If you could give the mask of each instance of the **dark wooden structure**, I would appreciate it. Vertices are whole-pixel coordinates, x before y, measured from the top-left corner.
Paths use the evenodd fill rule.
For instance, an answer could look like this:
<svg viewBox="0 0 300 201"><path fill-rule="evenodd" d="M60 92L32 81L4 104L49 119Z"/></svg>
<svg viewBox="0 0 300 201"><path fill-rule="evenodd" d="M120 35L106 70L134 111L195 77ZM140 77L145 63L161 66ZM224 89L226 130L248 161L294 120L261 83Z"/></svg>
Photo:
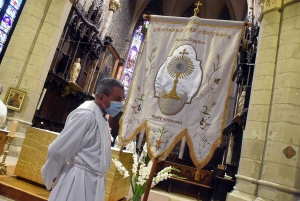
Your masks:
<svg viewBox="0 0 300 201"><path fill-rule="evenodd" d="M204 201L208 201L211 196L213 192L213 188L214 172L209 171L205 170L201 170L200 175L200 180L198 181L194 179L197 171L197 168L184 165L168 161L164 161L159 163L158 164L157 171L158 171L166 167L172 166L172 167L176 168L182 172L179 173L174 171L172 173L177 175L186 179L173 178L163 181L158 184L158 187L164 189L169 192L173 192L203 200Z"/></svg>
<svg viewBox="0 0 300 201"><path fill-rule="evenodd" d="M119 62L120 58L113 45L113 40L109 37L105 37L103 41L100 38L99 26L103 23L101 19L102 11L102 5L96 7L93 3L87 13L79 2L72 6L71 10L62 34L58 45L46 79L43 92L33 119L33 126L57 132L61 131L65 123L68 114L86 100L94 100L94 91L98 80L108 77L115 77L119 70ZM69 82L71 69L77 58L81 58L81 70L75 83Z"/></svg>

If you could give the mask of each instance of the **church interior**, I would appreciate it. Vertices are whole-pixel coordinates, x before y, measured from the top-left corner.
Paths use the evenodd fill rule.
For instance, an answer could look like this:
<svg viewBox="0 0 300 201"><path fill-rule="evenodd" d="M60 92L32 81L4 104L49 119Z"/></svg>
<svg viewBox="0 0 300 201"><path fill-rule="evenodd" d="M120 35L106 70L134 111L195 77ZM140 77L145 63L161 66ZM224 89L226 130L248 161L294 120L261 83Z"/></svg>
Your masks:
<svg viewBox="0 0 300 201"><path fill-rule="evenodd" d="M148 200L182 201L186 200L223 201L300 201L300 158L298 154L300 150L300 97L300 69L300 0L108 0L0 0L0 91L0 102L4 103L5 111L0 103L0 151L1 155L0 172L0 200L41 201L48 200L49 192L45 188L41 175L41 169L46 159L48 146L64 128L68 115L85 101L94 100L97 83L105 78L114 78L123 83L125 91L125 99L129 98L136 67L146 41L151 20L144 16L155 15L190 18L195 15L200 18L213 20L242 21L246 23L239 45L233 75L230 81L232 87L227 100L227 113L221 114L227 118L222 130L220 144L215 149L212 156L200 170L193 162L188 145L184 139L178 142L164 161L158 162L154 175L166 167L173 166L181 171L175 174L182 178L170 178L159 183L151 189ZM119 160L129 167L132 163L131 152L141 154L146 140L145 131L141 131L133 141L135 145L127 146L122 154L117 150L118 144L119 123L122 111L117 116L108 118L112 139L112 157ZM115 167L110 169L107 178L105 201L128 201L132 196L129 182L121 177Z"/></svg>

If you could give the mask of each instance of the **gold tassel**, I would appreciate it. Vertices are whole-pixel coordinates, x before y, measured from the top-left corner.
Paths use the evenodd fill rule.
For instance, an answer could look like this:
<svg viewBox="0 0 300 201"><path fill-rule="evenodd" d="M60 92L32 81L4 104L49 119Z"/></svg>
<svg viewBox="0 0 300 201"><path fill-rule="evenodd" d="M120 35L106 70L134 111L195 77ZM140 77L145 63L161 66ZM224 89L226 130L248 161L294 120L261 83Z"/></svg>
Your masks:
<svg viewBox="0 0 300 201"><path fill-rule="evenodd" d="M197 168L197 171L195 175L194 180L199 181L200 179L200 173L201 169L199 168Z"/></svg>
<svg viewBox="0 0 300 201"><path fill-rule="evenodd" d="M122 155L123 151L123 146L121 146L118 156L120 157Z"/></svg>
<svg viewBox="0 0 300 201"><path fill-rule="evenodd" d="M120 139L121 147L120 145L120 150L118 155L120 158L123 152L123 148L125 147L125 144L122 138L118 138Z"/></svg>

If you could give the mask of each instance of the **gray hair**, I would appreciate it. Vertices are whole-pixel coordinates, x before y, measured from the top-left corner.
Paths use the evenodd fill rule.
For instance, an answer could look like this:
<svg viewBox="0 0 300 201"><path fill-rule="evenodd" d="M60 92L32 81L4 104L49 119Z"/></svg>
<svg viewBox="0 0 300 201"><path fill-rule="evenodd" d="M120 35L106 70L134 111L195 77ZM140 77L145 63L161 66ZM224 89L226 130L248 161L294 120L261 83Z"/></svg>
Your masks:
<svg viewBox="0 0 300 201"><path fill-rule="evenodd" d="M124 90L124 87L122 83L116 79L112 78L105 78L99 81L98 80L97 86L95 92L96 97L98 97L99 94L104 94L105 96L109 96L112 90L115 86L119 87Z"/></svg>

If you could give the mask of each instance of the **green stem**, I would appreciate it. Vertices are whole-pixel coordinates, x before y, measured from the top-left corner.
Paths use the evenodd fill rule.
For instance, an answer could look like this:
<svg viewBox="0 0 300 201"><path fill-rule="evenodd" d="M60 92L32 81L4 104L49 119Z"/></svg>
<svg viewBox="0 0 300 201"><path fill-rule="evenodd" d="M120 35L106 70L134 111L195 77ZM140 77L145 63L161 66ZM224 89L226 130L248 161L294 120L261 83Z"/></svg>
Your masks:
<svg viewBox="0 0 300 201"><path fill-rule="evenodd" d="M143 195L145 191L146 185L145 184L142 186L137 185L135 192L134 194L133 192L133 201L139 201L142 196Z"/></svg>
<svg viewBox="0 0 300 201"><path fill-rule="evenodd" d="M132 181L132 176L130 179L130 182L132 190L133 196L135 193L135 189L134 189Z"/></svg>

